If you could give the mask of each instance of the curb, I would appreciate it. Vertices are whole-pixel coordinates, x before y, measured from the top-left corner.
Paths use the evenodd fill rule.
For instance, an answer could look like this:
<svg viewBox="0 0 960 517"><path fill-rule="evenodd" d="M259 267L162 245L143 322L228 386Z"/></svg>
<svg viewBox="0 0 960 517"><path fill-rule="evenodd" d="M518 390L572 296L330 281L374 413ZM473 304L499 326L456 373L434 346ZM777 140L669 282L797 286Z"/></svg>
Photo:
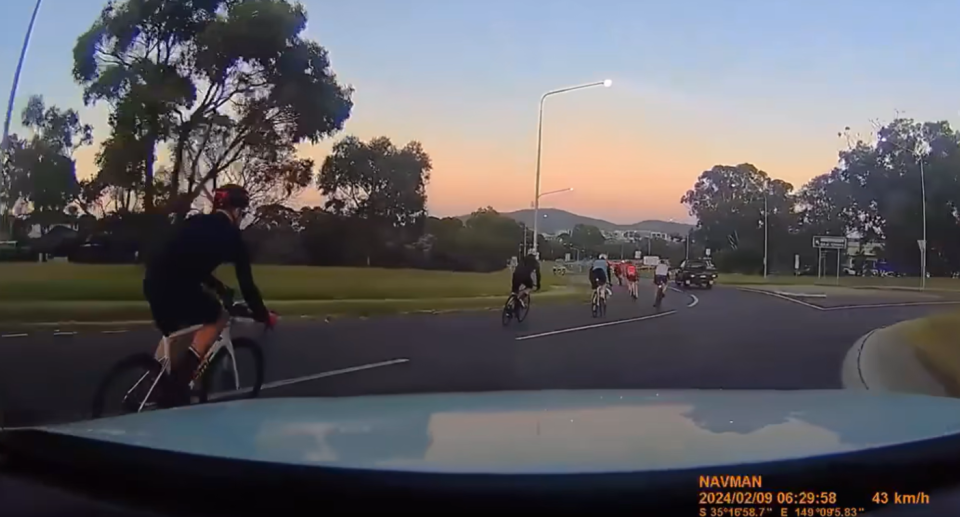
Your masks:
<svg viewBox="0 0 960 517"><path fill-rule="evenodd" d="M848 351L844 359L841 370L841 382L844 389L918 394L943 397L949 396L946 388L923 364L913 347L903 341L900 332L904 325L912 320L906 321L875 329L858 339Z"/></svg>

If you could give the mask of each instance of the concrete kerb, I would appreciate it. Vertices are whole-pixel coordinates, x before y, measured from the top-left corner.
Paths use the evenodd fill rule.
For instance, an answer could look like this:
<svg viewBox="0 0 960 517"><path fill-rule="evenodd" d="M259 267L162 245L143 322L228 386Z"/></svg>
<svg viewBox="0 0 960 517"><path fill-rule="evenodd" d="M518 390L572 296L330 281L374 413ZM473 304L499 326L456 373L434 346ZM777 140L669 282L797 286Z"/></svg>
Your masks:
<svg viewBox="0 0 960 517"><path fill-rule="evenodd" d="M843 362L841 373L841 381L844 389L921 394L935 396L948 396L948 391L943 385L923 364L913 347L906 342L903 333L904 325L909 322L901 322L896 324L876 329L859 338L849 350Z"/></svg>

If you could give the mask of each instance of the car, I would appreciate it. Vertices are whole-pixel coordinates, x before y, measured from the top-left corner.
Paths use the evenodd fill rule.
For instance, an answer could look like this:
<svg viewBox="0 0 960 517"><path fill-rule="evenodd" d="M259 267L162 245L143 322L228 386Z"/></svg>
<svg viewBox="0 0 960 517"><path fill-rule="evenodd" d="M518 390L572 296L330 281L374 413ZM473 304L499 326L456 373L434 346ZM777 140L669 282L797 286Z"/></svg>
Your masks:
<svg viewBox="0 0 960 517"><path fill-rule="evenodd" d="M674 277L676 285L682 288L693 287L702 287L707 289L711 289L715 283L718 275L716 269L710 261L702 260L691 260L682 262Z"/></svg>

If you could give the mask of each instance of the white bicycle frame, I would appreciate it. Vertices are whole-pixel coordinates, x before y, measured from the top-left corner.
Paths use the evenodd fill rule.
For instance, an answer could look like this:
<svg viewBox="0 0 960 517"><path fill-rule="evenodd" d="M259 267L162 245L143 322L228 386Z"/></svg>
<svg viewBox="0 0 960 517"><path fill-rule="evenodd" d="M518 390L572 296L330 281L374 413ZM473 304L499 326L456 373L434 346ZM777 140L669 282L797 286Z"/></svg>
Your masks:
<svg viewBox="0 0 960 517"><path fill-rule="evenodd" d="M225 348L229 357L229 362L223 366L229 371L232 369L233 377L236 391L240 389L240 381L236 363L235 353L232 342L230 329L234 319L245 320L249 318L238 318L230 317L224 328L203 359L199 368L204 367L206 363L216 356L220 349ZM161 365L162 374L169 375L172 369L171 347L172 340L195 332L204 326L202 325L195 325L178 331L162 338L154 356ZM141 411L149 399L161 377L157 376L153 381L147 394L139 404L137 412ZM147 372L127 391L126 396L135 390L146 377ZM191 390L195 389L194 381L191 381L190 386Z"/></svg>

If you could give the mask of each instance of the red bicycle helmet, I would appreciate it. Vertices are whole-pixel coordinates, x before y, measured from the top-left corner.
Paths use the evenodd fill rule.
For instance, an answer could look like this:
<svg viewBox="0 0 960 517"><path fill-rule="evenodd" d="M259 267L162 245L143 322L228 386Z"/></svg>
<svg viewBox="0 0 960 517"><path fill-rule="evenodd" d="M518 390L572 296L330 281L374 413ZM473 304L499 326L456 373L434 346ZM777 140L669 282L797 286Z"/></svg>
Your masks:
<svg viewBox="0 0 960 517"><path fill-rule="evenodd" d="M228 184L214 189L213 203L214 209L244 209L248 208L250 201L248 192L241 186L234 184Z"/></svg>

